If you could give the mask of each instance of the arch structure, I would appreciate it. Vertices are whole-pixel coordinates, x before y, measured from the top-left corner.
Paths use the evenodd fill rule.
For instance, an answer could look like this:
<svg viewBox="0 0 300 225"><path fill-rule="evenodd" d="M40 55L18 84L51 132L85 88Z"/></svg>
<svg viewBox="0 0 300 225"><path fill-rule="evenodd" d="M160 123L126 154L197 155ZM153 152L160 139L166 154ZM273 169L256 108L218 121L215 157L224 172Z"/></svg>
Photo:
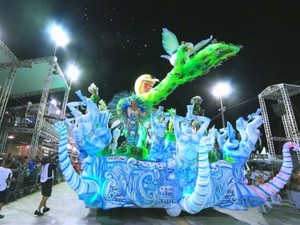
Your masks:
<svg viewBox="0 0 300 225"><path fill-rule="evenodd" d="M282 141L284 142L289 141L293 141L299 144L300 134L296 119L293 108L293 101L300 92L300 86L291 84L282 83L278 84L272 85L264 89L258 96L260 106L264 122L264 127L265 135L267 143L268 151L275 160L276 156L274 145L274 141ZM281 119L285 134L280 136L273 136L272 131L270 124L270 118L269 116L271 113L267 111L271 109L272 108L276 116L280 117ZM295 166L300 166L300 156L299 151L293 155L293 162ZM270 103L272 104L270 108Z"/></svg>
<svg viewBox="0 0 300 225"><path fill-rule="evenodd" d="M44 146L44 143L53 143L50 148L57 150L57 146L59 139L59 135L54 131L52 120L59 120L65 118L65 111L70 89L70 85L61 69L56 56L43 57L32 59L26 59L22 60L18 59L10 49L0 40L0 152L6 152L15 151L17 146L24 145L30 146L29 157L33 158L44 150L42 149L50 146ZM61 95L61 99L55 99L61 103L59 107L59 113L55 118L51 115L49 116L52 94ZM9 136L15 139L8 139Z"/></svg>

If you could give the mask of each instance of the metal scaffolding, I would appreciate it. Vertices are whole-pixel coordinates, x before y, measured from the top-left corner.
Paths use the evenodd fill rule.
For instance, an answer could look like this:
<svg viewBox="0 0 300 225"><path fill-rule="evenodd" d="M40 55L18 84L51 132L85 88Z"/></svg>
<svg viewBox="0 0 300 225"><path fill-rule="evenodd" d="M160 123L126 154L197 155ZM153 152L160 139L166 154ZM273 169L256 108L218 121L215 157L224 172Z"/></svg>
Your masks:
<svg viewBox="0 0 300 225"><path fill-rule="evenodd" d="M64 92L64 99L62 103L63 109L57 119L65 119L65 110L69 95L70 88L59 65L55 56L24 60L20 61L1 40L0 43L0 122L0 143L1 151L4 151L7 144L8 133L9 134L19 135L19 139L25 137L27 143L31 143L29 153L29 157L32 158L38 155L45 140L53 143L53 148L57 148L57 144L59 140L59 135L55 132L51 123L47 122L45 115L49 93L58 92ZM14 124L16 123L7 124L3 124L3 120L9 99L16 99L41 95L36 114L34 126L30 127L24 127Z"/></svg>
<svg viewBox="0 0 300 225"><path fill-rule="evenodd" d="M282 83L280 84L272 85L263 90L258 96L260 107L262 110L262 114L264 122L264 127L268 150L271 155L275 160L276 156L274 145L274 141L293 141L299 144L300 135L297 124L294 114L291 99L291 97L300 93L300 86L296 85ZM272 135L271 128L267 111L266 100L272 100L278 103L272 106L277 106L277 113L281 118L285 133L285 137L275 137ZM296 152L294 159L293 157L294 164L300 165L300 152Z"/></svg>
<svg viewBox="0 0 300 225"><path fill-rule="evenodd" d="M31 148L29 153L29 157L32 158L36 156L38 152L39 146L39 139L41 132L42 124L45 111L46 104L48 97L50 86L52 79L52 75L54 68L54 61L56 61L56 59L54 56L53 59L49 64L48 74L47 77L43 90L39 107L36 118L36 120L33 135L31 142Z"/></svg>

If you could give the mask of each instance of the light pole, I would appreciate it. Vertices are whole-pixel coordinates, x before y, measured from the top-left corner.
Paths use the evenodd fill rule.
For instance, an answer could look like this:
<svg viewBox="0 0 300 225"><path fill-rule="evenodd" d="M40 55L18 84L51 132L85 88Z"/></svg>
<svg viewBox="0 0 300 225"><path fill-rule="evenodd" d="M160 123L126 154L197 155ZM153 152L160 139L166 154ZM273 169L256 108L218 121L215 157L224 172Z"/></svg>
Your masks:
<svg viewBox="0 0 300 225"><path fill-rule="evenodd" d="M79 68L76 65L72 63L68 65L66 72L66 74L69 78L70 79L69 84L69 90L71 87L72 82L77 80L79 76L80 72Z"/></svg>
<svg viewBox="0 0 300 225"><path fill-rule="evenodd" d="M56 55L57 47L65 47L68 43L69 45L70 40L68 34L60 26L56 25L51 25L49 29L49 31L54 42L55 42L54 55L54 56Z"/></svg>
<svg viewBox="0 0 300 225"><path fill-rule="evenodd" d="M66 74L69 78L69 85L65 93L63 102L62 107L61 115L61 119L65 119L65 115L67 103L69 96L69 95L71 88L72 82L77 80L80 74L80 71L77 66L72 63L68 65L66 70Z"/></svg>
<svg viewBox="0 0 300 225"><path fill-rule="evenodd" d="M54 60L55 60L57 48L60 47L65 47L68 43L69 45L70 39L68 33L63 29L62 28L62 27L55 24L51 24L48 29L48 31L50 34L52 39L55 43L54 54ZM70 89L72 79L70 79L70 83L64 95L64 99L62 102L61 118L64 119L66 106L68 100ZM53 65L54 67L54 62Z"/></svg>
<svg viewBox="0 0 300 225"><path fill-rule="evenodd" d="M43 90L39 106L34 129L32 138L31 143L30 158L31 158L35 157L38 152L39 148L39 138L41 134L41 130L43 125L43 118L45 113L46 103L48 98L51 82L52 82L53 72L55 68L57 59L56 58L56 51L57 47L63 47L69 43L69 39L67 34L63 30L62 28L56 25L52 25L48 27L48 31L51 35L52 39L55 41L55 45L54 54L52 58L52 61L48 73Z"/></svg>
<svg viewBox="0 0 300 225"><path fill-rule="evenodd" d="M212 93L215 97L219 98L220 103L220 107L219 111L221 111L222 119L222 125L224 129L225 127L225 120L224 113L226 109L226 108L223 104L223 99L221 98L228 96L231 92L231 85L230 87L229 83L223 82L215 85L212 90Z"/></svg>

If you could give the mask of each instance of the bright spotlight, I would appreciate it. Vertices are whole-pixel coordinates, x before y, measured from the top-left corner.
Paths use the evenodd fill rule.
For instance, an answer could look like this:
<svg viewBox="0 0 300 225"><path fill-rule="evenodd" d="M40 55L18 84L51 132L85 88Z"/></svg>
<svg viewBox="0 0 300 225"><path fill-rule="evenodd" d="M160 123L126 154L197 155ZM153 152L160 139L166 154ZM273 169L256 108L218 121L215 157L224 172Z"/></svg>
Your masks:
<svg viewBox="0 0 300 225"><path fill-rule="evenodd" d="M57 106L57 100L56 99L52 99L51 102L52 105Z"/></svg>
<svg viewBox="0 0 300 225"><path fill-rule="evenodd" d="M53 40L54 40L57 47L63 47L69 44L70 40L68 35L60 26L56 25L52 25L49 30L50 33Z"/></svg>
<svg viewBox="0 0 300 225"><path fill-rule="evenodd" d="M14 139L15 138L14 135L10 135L9 134L8 139Z"/></svg>
<svg viewBox="0 0 300 225"><path fill-rule="evenodd" d="M79 77L80 71L77 66L76 66L73 64L69 64L66 71L66 75L68 76L71 81L76 81L78 78Z"/></svg>
<svg viewBox="0 0 300 225"><path fill-rule="evenodd" d="M224 83L219 83L214 86L212 90L212 93L214 96L219 98L228 96L231 92L231 87L228 83L222 82Z"/></svg>
<svg viewBox="0 0 300 225"><path fill-rule="evenodd" d="M224 129L225 127L225 119L224 114L226 109L223 105L223 101L222 99L223 97L227 97L231 92L231 87L228 83L224 82L220 83L218 83L214 86L212 90L212 94L220 100L220 104L221 108L218 110L221 111L222 119L222 125Z"/></svg>

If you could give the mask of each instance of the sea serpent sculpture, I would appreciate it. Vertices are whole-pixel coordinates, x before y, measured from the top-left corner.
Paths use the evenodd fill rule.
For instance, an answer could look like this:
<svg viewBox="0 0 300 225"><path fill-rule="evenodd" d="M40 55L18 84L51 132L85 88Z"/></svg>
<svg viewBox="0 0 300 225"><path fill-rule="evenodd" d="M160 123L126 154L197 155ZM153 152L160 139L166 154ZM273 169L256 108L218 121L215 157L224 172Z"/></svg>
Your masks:
<svg viewBox="0 0 300 225"><path fill-rule="evenodd" d="M242 165L247 161L260 134L257 129L263 123L259 109L254 117L249 118L243 127L238 123L236 128L244 138L238 140L235 135L234 129L231 125L227 126L222 142L221 150L223 157L212 162L209 158L209 154L214 150L216 142L220 136L215 128L208 129L211 120L207 117L193 115L193 105L188 105L186 116L168 113L160 106L158 110L152 109L150 117L150 123L149 154L140 159L133 157L129 154L120 154L116 151L109 152L112 141L115 146L114 133L110 128L111 111L105 110L101 111L93 100L82 95L80 91L76 91L80 101L67 103L74 118L56 123L55 128L60 135L59 146L59 158L61 169L69 186L77 193L80 199L84 201L86 207L93 208L108 209L120 207L145 208L164 208L170 216L177 216L183 211L193 214L209 207L219 207L234 210L244 210L264 204L269 197L276 194L287 182L291 174L292 168L290 149L299 150L297 143L289 142L283 145L283 164L278 174L267 183L259 186L248 185L241 170ZM218 65L229 57L234 56L241 47L222 43L213 43L208 45L195 54L186 56L186 47L183 43L178 49L177 56L174 67L168 74L165 79L147 93L135 96L148 105L153 106L158 104L180 85L206 73L209 69ZM78 147L82 164L82 171L79 175L73 168L68 154L67 145L69 136L70 131ZM193 131L191 123L196 120L202 123L198 131ZM75 108L80 105L84 105L87 109L84 114ZM166 124L172 125L170 130ZM103 154L106 150L110 154Z"/></svg>

